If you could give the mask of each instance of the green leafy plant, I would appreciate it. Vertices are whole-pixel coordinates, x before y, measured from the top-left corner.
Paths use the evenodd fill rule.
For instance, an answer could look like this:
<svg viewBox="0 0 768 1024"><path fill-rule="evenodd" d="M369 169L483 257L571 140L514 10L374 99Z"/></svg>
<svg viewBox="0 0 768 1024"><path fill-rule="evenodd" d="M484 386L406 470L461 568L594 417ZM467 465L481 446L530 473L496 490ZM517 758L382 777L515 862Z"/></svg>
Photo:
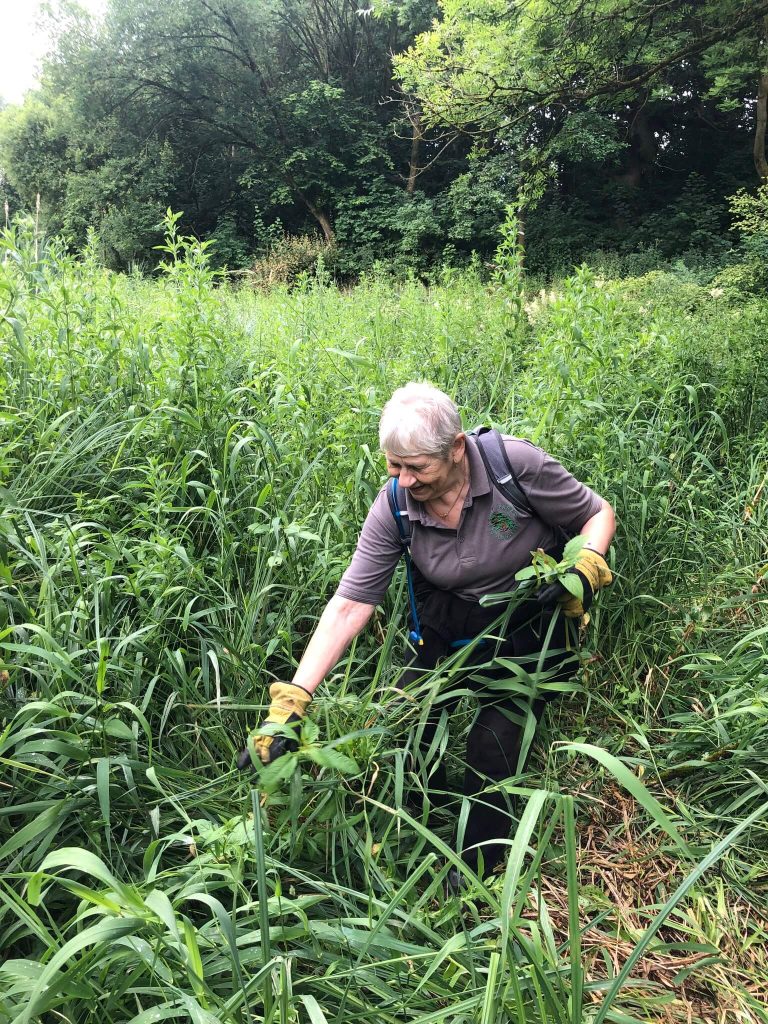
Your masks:
<svg viewBox="0 0 768 1024"><path fill-rule="evenodd" d="M562 557L559 561L540 549L532 553L532 564L515 574L515 579L520 582L533 580L536 588L554 582L559 582L573 595L581 600L583 596L583 584L579 577L570 571L578 561L586 541L585 537L578 535L569 540L564 548Z"/></svg>
<svg viewBox="0 0 768 1024"><path fill-rule="evenodd" d="M587 268L523 298L522 318L512 320L508 290L457 270L429 284L373 272L356 288L335 289L327 279L264 291L225 285L203 248L172 213L161 257L167 267L152 280L104 271L95 245L79 261L21 228L4 234L0 276L0 928L0 1022L190 1019L206 1022L474 1022L680 1019L766 1021L765 777L768 769L765 675L766 425L768 410L766 306L758 296L732 305L695 281L660 272L626 281L602 279ZM503 874L481 879L464 868L455 850L454 827L470 807L460 796L464 742L474 711L460 651L416 687L402 687L404 595L397 585L315 697L296 752L253 774L233 768L249 726L264 719L269 681L290 678L324 602L333 593L385 471L374 447L378 412L395 385L427 376L454 394L468 423L494 423L543 446L617 507L616 582L597 603L575 681L552 688L545 675L506 665L532 740L528 770L497 784L510 798L509 846ZM537 555L511 601L525 598L537 580L570 579L581 541L577 537L557 564ZM413 740L429 710L450 699L426 766L413 756ZM447 769L451 814L429 804L429 773L438 758ZM556 692L534 737L530 701ZM450 867L465 879L460 897L445 894Z"/></svg>

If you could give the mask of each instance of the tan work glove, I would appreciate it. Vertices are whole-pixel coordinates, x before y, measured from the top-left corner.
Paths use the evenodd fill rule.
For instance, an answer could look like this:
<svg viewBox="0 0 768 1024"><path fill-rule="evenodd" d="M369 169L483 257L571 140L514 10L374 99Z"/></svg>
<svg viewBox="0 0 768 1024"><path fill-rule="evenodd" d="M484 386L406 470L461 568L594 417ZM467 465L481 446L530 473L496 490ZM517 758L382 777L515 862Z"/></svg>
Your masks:
<svg viewBox="0 0 768 1024"><path fill-rule="evenodd" d="M312 695L302 687L296 684L284 682L275 682L270 687L271 706L263 724L292 725L302 720L312 699ZM298 745L297 740L284 735L262 735L258 732L249 738L248 745L239 755L237 766L242 770L252 765L251 748L255 750L257 756L263 764L269 764L290 750L295 750Z"/></svg>
<svg viewBox="0 0 768 1024"><path fill-rule="evenodd" d="M588 611L595 593L602 587L609 585L614 579L603 555L586 547L581 553L574 567L568 570L564 579L573 573L580 579L583 589L583 595L581 599L570 591L566 582L559 580L545 586L536 595L538 602L545 607L552 608L559 603L565 616L571 618L579 618Z"/></svg>

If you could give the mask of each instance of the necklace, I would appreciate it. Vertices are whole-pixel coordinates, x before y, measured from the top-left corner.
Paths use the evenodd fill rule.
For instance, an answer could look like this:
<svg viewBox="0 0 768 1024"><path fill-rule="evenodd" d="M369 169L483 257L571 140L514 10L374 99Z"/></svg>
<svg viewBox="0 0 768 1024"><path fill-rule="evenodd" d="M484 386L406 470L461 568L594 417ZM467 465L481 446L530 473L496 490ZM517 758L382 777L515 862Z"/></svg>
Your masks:
<svg viewBox="0 0 768 1024"><path fill-rule="evenodd" d="M429 504L432 510L437 516L445 521L454 509L464 491L464 488L467 482L467 478L464 460L462 458L463 476L462 482L456 496L446 512L440 512L434 507L434 503L430 500Z"/></svg>

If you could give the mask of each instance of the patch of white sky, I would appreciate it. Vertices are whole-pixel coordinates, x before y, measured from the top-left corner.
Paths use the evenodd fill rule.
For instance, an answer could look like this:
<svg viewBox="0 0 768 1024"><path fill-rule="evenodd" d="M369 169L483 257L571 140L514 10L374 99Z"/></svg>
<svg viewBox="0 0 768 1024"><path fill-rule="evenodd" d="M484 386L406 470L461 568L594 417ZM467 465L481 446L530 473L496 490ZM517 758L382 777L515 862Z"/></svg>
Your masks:
<svg viewBox="0 0 768 1024"><path fill-rule="evenodd" d="M16 104L22 102L26 92L37 87L42 58L51 47L50 30L45 29L44 8L49 7L44 0L0 0L0 100L7 104ZM96 15L102 15L106 7L106 0L78 0L79 6Z"/></svg>

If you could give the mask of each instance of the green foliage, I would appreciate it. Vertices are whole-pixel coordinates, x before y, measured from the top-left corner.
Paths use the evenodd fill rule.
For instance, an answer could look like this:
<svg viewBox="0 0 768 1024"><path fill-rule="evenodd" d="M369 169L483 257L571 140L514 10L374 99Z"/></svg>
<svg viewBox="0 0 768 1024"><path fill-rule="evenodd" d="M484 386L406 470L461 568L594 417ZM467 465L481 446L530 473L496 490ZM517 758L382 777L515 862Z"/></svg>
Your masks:
<svg viewBox="0 0 768 1024"><path fill-rule="evenodd" d="M765 1024L765 776L768 769L765 603L768 317L764 301L728 299L667 272L616 283L582 269L536 297L521 294L514 222L510 220L492 286L455 271L430 288L372 273L355 289L336 290L321 276L267 292L223 287L203 243L168 210L155 281L104 271L95 238L77 261L27 223L2 235L0 266L0 645L0 786L0 1019L250 1021L505 1021L653 1020L661 1010L705 1024L718 1016ZM621 526L613 557L616 583L597 600L578 682L549 712L527 774L501 783L516 799L504 874L484 881L466 872L462 899L445 896L445 875L456 862L449 820L405 807L405 793L425 788L411 745L429 704L464 686L459 654L407 693L401 685L403 595L395 592L316 696L297 751L260 776L240 775L231 767L246 735L263 717L269 682L290 675L326 597L333 592L385 470L374 449L378 411L395 386L413 378L430 378L456 396L467 422L494 422L545 446L616 505ZM435 741L456 788L472 709L467 701L443 721ZM509 663L523 718L547 679Z"/></svg>
<svg viewBox="0 0 768 1024"><path fill-rule="evenodd" d="M412 47L395 61L398 74L405 87L418 96L431 123L506 133L545 108L556 123L552 127L562 135L560 145L572 148L577 155L603 159L618 152L616 125L600 119L609 110L626 104L649 79L659 94L680 84L662 78L677 54L698 56L699 48L708 55L708 73L716 77L745 39L757 46L761 10L745 8L739 1L707 3L697 14L698 46L691 43L692 13L689 5L650 3L630 19L623 4L614 0L591 0L587 3L554 4L546 0L511 10L498 0L476 0L470 5L457 0L440 0L442 18L419 36ZM731 31L731 46L724 45L720 37L727 26ZM545 159L551 154L545 144Z"/></svg>
<svg viewBox="0 0 768 1024"><path fill-rule="evenodd" d="M632 14L617 0L528 4L510 11L496 0L389 2L362 8L350 0L280 0L276 3L130 0L111 1L103 21L65 3L54 23L54 50L44 63L42 88L19 107L0 111L0 189L13 214L32 212L41 196L41 223L50 233L63 233L73 251L84 248L89 227L97 228L104 262L114 269L150 268L163 209L185 209L185 231L219 243L212 256L218 266L242 271L282 239L320 235L335 248L332 270L345 280L357 279L377 264L426 277L437 268L491 260L508 205L525 210L530 269L553 276L593 259L635 274L682 258L697 272L731 263L725 196L750 183L753 173L750 118L761 57L759 9L740 0L709 0L702 5L651 2Z"/></svg>
<svg viewBox="0 0 768 1024"><path fill-rule="evenodd" d="M506 208L516 196L519 172L510 153L492 154L486 153L470 161L468 169L453 179L442 199L448 224L447 233L452 242L462 247L465 252L469 248L486 253L492 252L497 242L499 225L504 219Z"/></svg>
<svg viewBox="0 0 768 1024"><path fill-rule="evenodd" d="M730 255L732 243L728 235L727 205L711 182L694 171L672 197L653 189L641 193L614 181L601 187L601 207L596 209L586 192L566 199L548 193L526 224L527 262L532 271L567 274L574 265L585 261L596 269L603 268L609 276L638 276L681 260L691 271L708 270L711 278ZM655 192L652 206L648 201L651 190Z"/></svg>
<svg viewBox="0 0 768 1024"><path fill-rule="evenodd" d="M353 276L370 269L378 263L389 264L396 274L411 271L424 272L437 261L444 238L434 200L419 191L409 196L402 188L392 185L382 177L372 181L364 194L350 196L340 201L336 220L339 249L337 265L341 274Z"/></svg>
<svg viewBox="0 0 768 1024"><path fill-rule="evenodd" d="M221 267L226 267L230 269L241 269L247 266L251 261L251 247L248 239L238 227L235 214L231 212L224 212L219 218L215 226L213 236L215 241L212 259Z"/></svg>
<svg viewBox="0 0 768 1024"><path fill-rule="evenodd" d="M743 294L764 294L768 284L768 183L762 183L755 192L742 189L729 198L729 206L733 219L732 227L741 234L741 260L723 270L716 279L716 284L730 293Z"/></svg>
<svg viewBox="0 0 768 1024"><path fill-rule="evenodd" d="M28 213L35 210L37 194L45 196L45 215L47 220L61 206L65 184L62 174L62 164L67 148L66 109L63 103L51 108L36 97L28 100L23 108L11 107L3 111L0 121L0 158L3 174L21 201L22 207ZM48 225L53 234L60 227L61 221L54 220Z"/></svg>
<svg viewBox="0 0 768 1024"><path fill-rule="evenodd" d="M522 312L522 306L524 295L524 284L523 271L524 249L522 244L521 225L520 218L513 208L507 207L506 218L501 230L501 239L494 257L494 282L506 291L514 304L518 317Z"/></svg>
<svg viewBox="0 0 768 1024"><path fill-rule="evenodd" d="M724 222L724 204L718 198L714 189L700 174L694 172L688 178L680 194L674 201L647 216L633 236L642 245L656 247L662 257L669 258L677 253L694 265L703 257L708 260L717 259L729 246L725 237Z"/></svg>
<svg viewBox="0 0 768 1024"><path fill-rule="evenodd" d="M753 172L739 112L754 99L759 65L760 11L740 3L707 3L694 12L688 4L646 4L630 19L624 3L537 3L511 8L494 0L479 0L470 4L443 0L441 17L394 61L402 85L419 99L425 121L436 131L462 130L477 140L475 154L515 152L519 165L507 199L526 208L533 265L550 273L566 271L596 249L655 252L656 262L679 255L702 263L722 260L729 247L725 229L724 181L745 182ZM726 80L733 84L730 108L723 101ZM743 60L738 74L733 72L736 53Z"/></svg>
<svg viewBox="0 0 768 1024"><path fill-rule="evenodd" d="M514 576L518 582L533 581L536 587L558 581L571 593L579 599L583 600L583 586L580 579L569 572L577 563L585 542L585 538L579 535L568 541L563 552L563 557L559 561L541 550L533 552L531 565L522 569Z"/></svg>
<svg viewBox="0 0 768 1024"><path fill-rule="evenodd" d="M733 218L733 227L744 236L748 238L756 235L768 233L768 182L761 184L754 193L742 189L729 198L729 208Z"/></svg>
<svg viewBox="0 0 768 1024"><path fill-rule="evenodd" d="M54 230L64 229L76 243L84 244L87 224L98 227L112 266L122 269L152 247L148 231L168 204L188 210L188 225L203 238L219 231L221 263L241 267L259 246L255 212L265 227L279 220L290 235L320 230L330 242L337 201L361 191L369 177L391 172L400 147L385 131L386 118L380 103L388 86L389 29L386 20L367 19L348 0L327 0L256 6L238 1L225 6L175 1L161 9L146 0L115 4L102 24L71 18L59 36L42 97L6 117L0 158L24 203L39 190Z"/></svg>

